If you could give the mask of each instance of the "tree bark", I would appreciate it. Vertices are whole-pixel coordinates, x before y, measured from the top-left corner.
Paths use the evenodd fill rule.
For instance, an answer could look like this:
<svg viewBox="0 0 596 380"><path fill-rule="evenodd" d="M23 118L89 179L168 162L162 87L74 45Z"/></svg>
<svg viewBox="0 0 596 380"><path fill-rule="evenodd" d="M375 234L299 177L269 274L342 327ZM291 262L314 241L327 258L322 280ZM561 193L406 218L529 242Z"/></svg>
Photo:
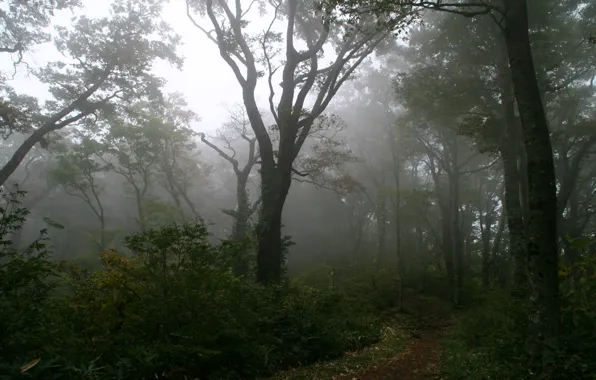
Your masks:
<svg viewBox="0 0 596 380"><path fill-rule="evenodd" d="M246 188L248 180L248 172L245 176L243 172L242 175L237 175L237 188L236 192L237 198L237 208L234 220L232 235L232 239L236 241L242 241L246 236L248 228L248 221L250 217L250 206L248 194ZM246 275L249 270L249 264L247 254L247 252L244 248L240 253L239 257L235 264L234 271L236 275Z"/></svg>
<svg viewBox="0 0 596 380"><path fill-rule="evenodd" d="M384 193L385 189L385 179L383 174L383 181L377 185L377 203L376 210L377 232L377 254L375 270L378 271L381 265L381 261L384 259L386 247L387 223L387 216L386 197Z"/></svg>
<svg viewBox="0 0 596 380"><path fill-rule="evenodd" d="M479 211L479 223L482 246L482 257L481 255L482 263L481 270L482 286L484 290L488 290L490 283L491 250L492 228L492 218L491 211L487 208L485 211L481 205ZM480 206L486 193L484 191L483 181L481 178L479 187L480 201Z"/></svg>
<svg viewBox="0 0 596 380"><path fill-rule="evenodd" d="M543 365L543 359L557 339L559 330L559 297L557 219L556 183L552 148L547 122L535 71L529 37L527 6L526 1L514 0L504 0L506 26L504 34L508 53L514 91L520 115L527 158L528 188L528 263L530 279L530 295L529 328L525 346L532 358L531 366Z"/></svg>
<svg viewBox="0 0 596 380"><path fill-rule="evenodd" d="M522 191L522 174L520 168L519 146L522 139L519 124L515 114L515 100L512 85L511 71L507 59L508 54L506 45L502 45L502 51L499 51L498 69L500 78L502 111L505 130L499 146L499 151L503 162L504 184L504 206L509 236L509 252L513 263L512 295L517 298L524 298L527 294L528 285L526 223L524 219L524 211Z"/></svg>
<svg viewBox="0 0 596 380"><path fill-rule="evenodd" d="M276 166L271 166L263 164L261 167L261 192L262 200L261 207L257 229L258 241L257 264L257 281L262 284L269 284L281 281L283 261L282 230L282 216L283 208L291 183L291 166L284 165L286 170L283 170L281 163Z"/></svg>
<svg viewBox="0 0 596 380"><path fill-rule="evenodd" d="M454 158L451 172L449 175L449 194L452 242L453 272L453 301L456 306L460 305L461 301L461 290L463 286L464 269L463 254L463 238L460 226L460 202L459 185L460 177L457 165L457 145L452 153Z"/></svg>

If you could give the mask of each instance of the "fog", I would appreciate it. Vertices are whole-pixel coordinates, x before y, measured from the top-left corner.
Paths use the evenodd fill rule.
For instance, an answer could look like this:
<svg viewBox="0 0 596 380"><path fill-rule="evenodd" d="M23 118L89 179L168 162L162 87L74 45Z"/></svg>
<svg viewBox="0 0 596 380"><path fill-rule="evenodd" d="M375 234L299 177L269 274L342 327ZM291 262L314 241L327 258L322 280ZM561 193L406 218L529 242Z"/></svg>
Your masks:
<svg viewBox="0 0 596 380"><path fill-rule="evenodd" d="M459 308L467 301L471 289L500 290L526 301L541 333L533 336L556 336L550 321L558 318L560 290L580 284L582 270L567 269L595 257L596 3L587 0L528 2L527 34L518 34L517 21L490 4L453 7L405 1L392 10L373 11L376 2L363 2L366 12L335 1L322 11L308 1L85 1L36 20L16 17L33 11L17 1L2 2L0 72L2 73L0 178L4 193L23 191L21 204L30 213L20 221L22 229L4 228L9 248L24 252L46 229L52 260L68 260L94 273L105 268L101 253L113 252L132 258L142 254L125 237L155 231L174 224L205 224L212 245L238 243L244 258L229 265L236 277L267 285L283 280L286 269L291 279L320 271L333 289L335 270L376 276L388 269L401 285L423 292L434 281L444 281L443 296Z"/></svg>

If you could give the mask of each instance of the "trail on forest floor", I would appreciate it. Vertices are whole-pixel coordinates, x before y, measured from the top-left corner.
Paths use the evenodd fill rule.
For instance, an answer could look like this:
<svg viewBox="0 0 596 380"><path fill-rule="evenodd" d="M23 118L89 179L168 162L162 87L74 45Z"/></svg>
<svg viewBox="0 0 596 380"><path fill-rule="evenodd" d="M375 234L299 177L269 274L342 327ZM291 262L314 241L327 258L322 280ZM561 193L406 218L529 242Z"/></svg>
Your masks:
<svg viewBox="0 0 596 380"><path fill-rule="evenodd" d="M439 367L442 350L440 342L441 335L445 328L452 325L453 311L449 304L436 298L409 292L405 292L403 302L403 309L411 314L407 321L406 329L410 331L410 341L402 351L394 357L376 366L367 368L357 373L335 377L334 380L415 380L440 379Z"/></svg>

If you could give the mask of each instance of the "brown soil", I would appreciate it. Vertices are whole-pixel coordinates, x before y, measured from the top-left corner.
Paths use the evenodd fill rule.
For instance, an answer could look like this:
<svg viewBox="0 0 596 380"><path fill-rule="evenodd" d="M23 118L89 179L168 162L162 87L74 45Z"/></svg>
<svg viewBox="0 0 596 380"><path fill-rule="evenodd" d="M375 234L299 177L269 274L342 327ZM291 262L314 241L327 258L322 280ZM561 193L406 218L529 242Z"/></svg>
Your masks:
<svg viewBox="0 0 596 380"><path fill-rule="evenodd" d="M416 380L439 379L439 365L442 349L439 341L444 328L451 324L452 316L451 307L445 302L435 298L422 296L418 294L405 293L403 308L412 314L408 326L411 332L411 341L402 352L393 358L377 366L368 368L356 374L339 377L336 380Z"/></svg>

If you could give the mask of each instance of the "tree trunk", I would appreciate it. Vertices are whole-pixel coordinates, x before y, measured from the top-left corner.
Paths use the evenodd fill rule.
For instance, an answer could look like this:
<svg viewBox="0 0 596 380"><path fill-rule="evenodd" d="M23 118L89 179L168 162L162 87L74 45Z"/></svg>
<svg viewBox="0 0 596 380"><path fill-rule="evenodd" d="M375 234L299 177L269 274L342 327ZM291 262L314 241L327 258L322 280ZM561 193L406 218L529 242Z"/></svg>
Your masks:
<svg viewBox="0 0 596 380"><path fill-rule="evenodd" d="M138 218L137 222L141 231L145 231L146 229L146 221L143 204L143 198L144 198L141 192L135 186L135 195L138 217Z"/></svg>
<svg viewBox="0 0 596 380"><path fill-rule="evenodd" d="M527 293L528 284L527 263L527 243L521 202L519 174L515 152L511 145L511 132L508 126L506 132L507 136L501 150L501 155L503 162L505 194L505 200L504 205L507 218L507 225L509 233L509 249L513 264L513 296L523 298Z"/></svg>
<svg viewBox="0 0 596 380"><path fill-rule="evenodd" d="M100 246L102 251L103 251L107 249L106 244L107 246L106 237L106 228L105 217L102 209L99 216L100 224Z"/></svg>
<svg viewBox="0 0 596 380"><path fill-rule="evenodd" d="M491 229L492 227L492 223L491 216L486 212L483 216L483 210L481 209L479 213L479 223L482 245L482 263L481 272L482 282L482 286L484 290L488 290L490 283L490 274L491 252L490 246L491 242L492 233ZM482 187L481 190L481 195L482 193Z"/></svg>
<svg viewBox="0 0 596 380"><path fill-rule="evenodd" d="M394 171L393 169L396 189L395 194L395 222L396 244L397 271L398 281L398 309L402 311L403 289L403 263L401 231L401 188L400 174L402 164L399 155L400 153L395 149L399 149L399 146L392 149L393 157Z"/></svg>
<svg viewBox="0 0 596 380"><path fill-rule="evenodd" d="M460 226L460 212L459 208L460 204L459 187L459 174L457 166L457 145L452 152L454 157L454 165L452 165L452 171L449 177L449 195L451 223L452 244L453 266L453 276L454 280L452 289L453 293L453 301L455 305L460 305L461 290L463 285L464 270L463 255L463 239Z"/></svg>
<svg viewBox="0 0 596 380"><path fill-rule="evenodd" d="M235 241L242 241L246 237L248 226L248 221L250 217L250 207L248 195L246 188L248 179L248 172L247 175L237 175L237 189L236 193L237 197L237 209L235 214L232 235L232 239ZM248 274L249 268L249 264L247 254L247 250L243 248L239 253L239 256L234 267L234 273L239 276Z"/></svg>
<svg viewBox="0 0 596 380"><path fill-rule="evenodd" d="M528 223L528 264L530 280L530 305L529 328L526 342L528 351L532 358L531 366L543 365L543 357L551 351L551 346L558 339L559 323L559 298L557 216L556 183L552 149L547 121L537 81L529 38L527 7L526 1L514 0L504 0L506 28L504 33L508 53L514 91L518 105L527 157L529 218Z"/></svg>
<svg viewBox="0 0 596 380"><path fill-rule="evenodd" d="M453 245L452 224L450 216L450 206L444 206L441 211L442 243L443 259L444 259L446 275L449 288L452 290L454 286L454 274L453 251Z"/></svg>
<svg viewBox="0 0 596 380"><path fill-rule="evenodd" d="M262 199L257 231L258 246L257 259L257 281L262 284L269 284L279 282L281 279L283 260L282 234L282 216L283 208L291 183L291 164L282 166L281 163L276 166L263 163L261 166L261 195Z"/></svg>
<svg viewBox="0 0 596 380"><path fill-rule="evenodd" d="M523 299L527 293L528 285L527 262L527 242L526 233L527 227L524 218L524 212L522 192L522 175L518 164L520 160L518 155L519 151L518 147L521 139L518 122L515 115L515 101L512 86L511 72L508 66L506 46L504 46L499 62L499 73L501 85L501 100L503 111L505 131L499 149L503 164L504 180L504 208L507 219L507 227L509 234L509 251L512 259L513 267L512 296Z"/></svg>
<svg viewBox="0 0 596 380"><path fill-rule="evenodd" d="M384 193L384 186L385 182L383 177L382 187L377 187L377 205L376 209L377 231L377 254L375 270L378 271L385 254L387 225L387 218L386 197Z"/></svg>

